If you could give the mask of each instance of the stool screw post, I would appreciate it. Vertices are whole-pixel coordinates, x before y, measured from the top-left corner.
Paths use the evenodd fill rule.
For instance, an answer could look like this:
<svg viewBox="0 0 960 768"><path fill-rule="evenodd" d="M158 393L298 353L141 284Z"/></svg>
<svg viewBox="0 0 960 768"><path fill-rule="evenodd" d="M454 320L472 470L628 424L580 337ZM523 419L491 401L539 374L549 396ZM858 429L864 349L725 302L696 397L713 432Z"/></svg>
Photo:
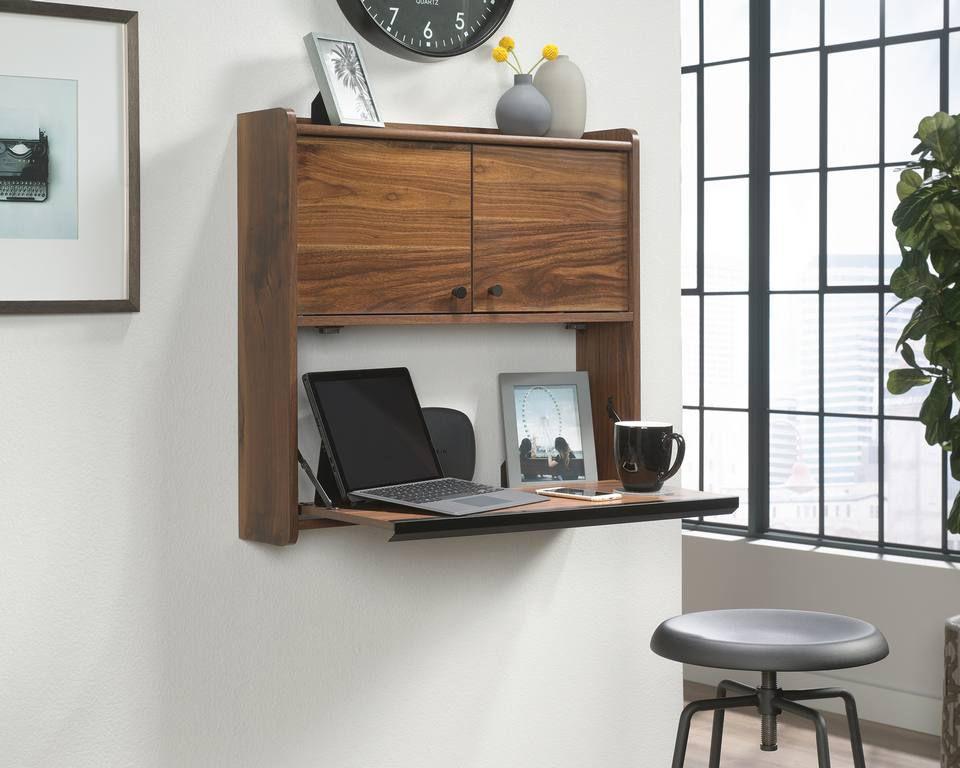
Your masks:
<svg viewBox="0 0 960 768"><path fill-rule="evenodd" d="M778 747L778 731L777 712L766 706L761 708L761 751L776 751ZM762 672L760 691L761 701L776 694L779 690L777 672Z"/></svg>

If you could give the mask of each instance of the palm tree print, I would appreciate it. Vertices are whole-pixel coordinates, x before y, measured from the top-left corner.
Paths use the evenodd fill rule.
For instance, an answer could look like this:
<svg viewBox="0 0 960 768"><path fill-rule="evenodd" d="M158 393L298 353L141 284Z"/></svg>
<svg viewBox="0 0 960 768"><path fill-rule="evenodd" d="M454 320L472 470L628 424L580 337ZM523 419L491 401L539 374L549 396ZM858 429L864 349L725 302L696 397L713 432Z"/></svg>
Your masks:
<svg viewBox="0 0 960 768"><path fill-rule="evenodd" d="M335 75L342 85L352 91L357 98L356 105L362 115L363 119L373 121L377 119L368 84L356 50L353 46L345 44L339 44L332 50L331 57Z"/></svg>

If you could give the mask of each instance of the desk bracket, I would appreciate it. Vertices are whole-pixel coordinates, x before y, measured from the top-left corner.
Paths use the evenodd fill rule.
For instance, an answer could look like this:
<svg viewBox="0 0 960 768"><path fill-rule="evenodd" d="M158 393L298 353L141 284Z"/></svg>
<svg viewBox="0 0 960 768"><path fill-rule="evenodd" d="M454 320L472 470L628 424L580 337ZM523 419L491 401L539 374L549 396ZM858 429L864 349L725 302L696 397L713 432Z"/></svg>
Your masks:
<svg viewBox="0 0 960 768"><path fill-rule="evenodd" d="M566 329L581 332L579 331L584 331L588 328L586 323L566 323L565 326Z"/></svg>
<svg viewBox="0 0 960 768"><path fill-rule="evenodd" d="M317 326L316 328L317 332L321 335L330 335L339 334L343 326Z"/></svg>

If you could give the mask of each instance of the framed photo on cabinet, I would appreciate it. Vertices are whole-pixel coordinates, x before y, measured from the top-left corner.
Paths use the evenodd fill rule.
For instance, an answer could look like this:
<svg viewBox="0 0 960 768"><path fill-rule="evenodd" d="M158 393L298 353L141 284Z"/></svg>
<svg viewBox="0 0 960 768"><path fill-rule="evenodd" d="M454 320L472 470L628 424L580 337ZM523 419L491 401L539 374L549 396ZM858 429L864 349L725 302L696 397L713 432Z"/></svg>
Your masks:
<svg viewBox="0 0 960 768"><path fill-rule="evenodd" d="M0 218L0 313L139 312L140 290L138 33L137 12L21 0L0 0Z"/></svg>

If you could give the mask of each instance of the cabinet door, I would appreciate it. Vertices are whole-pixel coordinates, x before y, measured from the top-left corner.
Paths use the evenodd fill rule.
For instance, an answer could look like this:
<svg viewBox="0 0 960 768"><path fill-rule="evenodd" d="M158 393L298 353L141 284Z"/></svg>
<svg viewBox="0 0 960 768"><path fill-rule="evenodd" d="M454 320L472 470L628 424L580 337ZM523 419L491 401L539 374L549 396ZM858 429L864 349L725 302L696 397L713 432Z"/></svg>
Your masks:
<svg viewBox="0 0 960 768"><path fill-rule="evenodd" d="M628 154L617 152L488 146L474 146L474 262L473 266L474 312L569 311L628 311L628 207L629 203Z"/></svg>
<svg viewBox="0 0 960 768"><path fill-rule="evenodd" d="M302 139L298 144L298 280L298 310L299 314L420 313L470 312L471 218L471 154L469 146L357 139ZM453 294L458 287L466 290L462 299Z"/></svg>

